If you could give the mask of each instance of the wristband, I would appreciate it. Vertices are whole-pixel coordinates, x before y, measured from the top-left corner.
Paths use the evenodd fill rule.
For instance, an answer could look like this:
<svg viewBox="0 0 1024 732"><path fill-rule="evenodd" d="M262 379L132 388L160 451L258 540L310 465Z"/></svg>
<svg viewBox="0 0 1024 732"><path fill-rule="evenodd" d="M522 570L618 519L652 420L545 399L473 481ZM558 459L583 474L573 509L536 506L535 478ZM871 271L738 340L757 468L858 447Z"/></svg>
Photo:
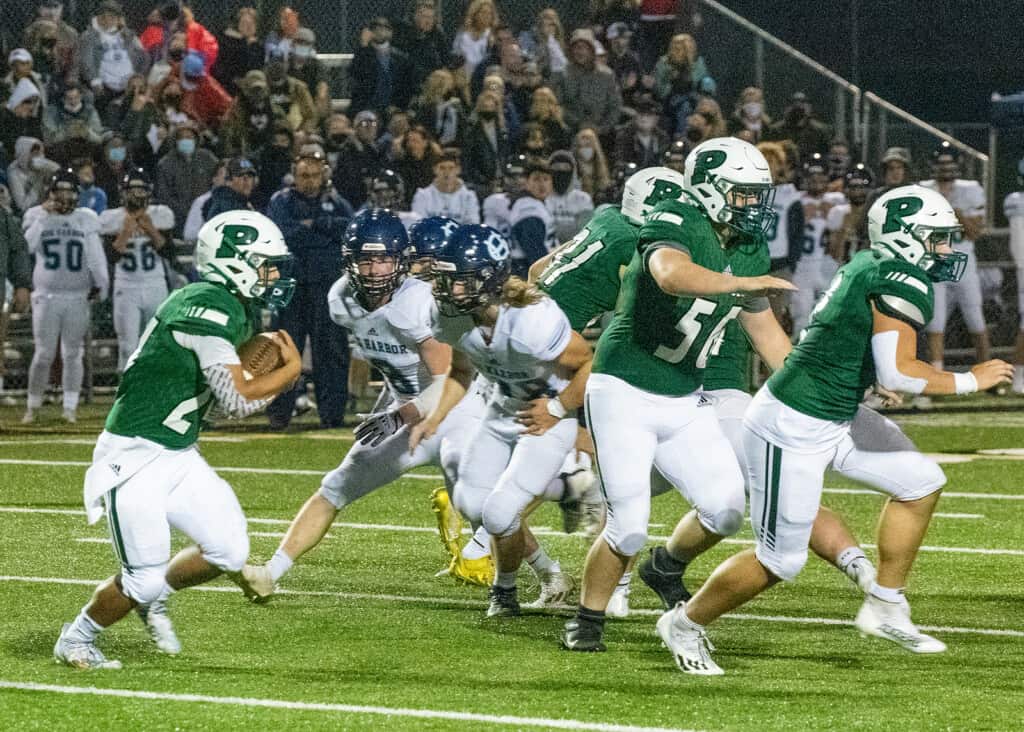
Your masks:
<svg viewBox="0 0 1024 732"><path fill-rule="evenodd" d="M954 373L955 387L955 393L958 395L978 392L978 385L977 380L972 372L966 372L962 373Z"/></svg>
<svg viewBox="0 0 1024 732"><path fill-rule="evenodd" d="M566 417L567 411L557 395L556 397L550 398L547 403L547 410L549 414L557 419L562 419Z"/></svg>

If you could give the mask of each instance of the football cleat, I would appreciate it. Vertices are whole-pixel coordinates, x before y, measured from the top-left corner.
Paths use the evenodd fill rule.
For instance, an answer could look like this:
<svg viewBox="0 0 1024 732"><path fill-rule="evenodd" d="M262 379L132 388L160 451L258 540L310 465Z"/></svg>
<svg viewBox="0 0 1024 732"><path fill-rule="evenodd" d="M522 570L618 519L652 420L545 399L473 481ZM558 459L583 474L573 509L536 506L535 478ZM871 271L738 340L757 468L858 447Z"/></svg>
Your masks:
<svg viewBox="0 0 1024 732"><path fill-rule="evenodd" d="M247 598L254 603L261 604L267 602L275 594L276 586L270 574L269 566L265 564L255 565L246 563L240 573L231 573L230 578L240 587Z"/></svg>
<svg viewBox="0 0 1024 732"><path fill-rule="evenodd" d="M869 635L889 640L914 653L942 653L948 648L942 641L921 632L911 621L909 605L905 603L894 603L886 601L869 594L862 605L855 619L855 625L864 637Z"/></svg>
<svg viewBox="0 0 1024 732"><path fill-rule="evenodd" d="M64 421L70 424L77 424L77 414L75 409L63 409L63 417Z"/></svg>
<svg viewBox="0 0 1024 732"><path fill-rule="evenodd" d="M155 601L147 605L141 605L136 608L136 612L146 627L158 650L169 655L177 655L181 650L181 646L167 612L167 608L165 602Z"/></svg>
<svg viewBox="0 0 1024 732"><path fill-rule="evenodd" d="M432 492L430 498L432 511L435 515L441 540L445 550L453 560L460 555L460 541L462 530L462 520L458 513L451 504L449 495L445 487L439 487Z"/></svg>
<svg viewBox="0 0 1024 732"><path fill-rule="evenodd" d="M630 585L623 585L617 586L609 600L605 613L607 617L618 618L624 618L629 616L629 605Z"/></svg>
<svg viewBox="0 0 1024 732"><path fill-rule="evenodd" d="M123 667L120 661L107 659L94 643L74 641L65 636L71 627L71 623L65 623L53 649L54 660L80 670L118 670Z"/></svg>
<svg viewBox="0 0 1024 732"><path fill-rule="evenodd" d="M656 547L650 550L650 556L639 565L638 573L643 582L660 598L666 610L671 610L681 601L690 600L691 595L681 580L686 568L684 563L682 570L674 571L663 569L671 560L666 549L662 547Z"/></svg>
<svg viewBox="0 0 1024 732"><path fill-rule="evenodd" d="M492 586L489 591L488 595L489 599L489 606L486 613L486 617L512 617L519 616L521 612L517 597L517 587L505 588L496 586Z"/></svg>
<svg viewBox="0 0 1024 732"><path fill-rule="evenodd" d="M554 607L565 607L567 598L574 589L575 584L571 576L560 571L545 572L540 578L541 582L541 588L538 598L524 607L535 609Z"/></svg>
<svg viewBox="0 0 1024 732"><path fill-rule="evenodd" d="M664 613L659 619L656 625L657 633L672 654L678 668L683 672L696 675L721 675L725 673L710 656L714 648L703 630L695 628L685 620L685 603L681 603L674 608Z"/></svg>
<svg viewBox="0 0 1024 732"><path fill-rule="evenodd" d="M563 495L559 502L559 507L562 514L564 532L568 534L574 533L579 527L584 515L583 498L595 483L595 476L592 470L584 468L580 468L570 473L561 473L559 477L564 485Z"/></svg>
<svg viewBox="0 0 1024 732"><path fill-rule="evenodd" d="M21 420L22 424L30 424L34 423L36 418L35 414L35 410L31 408L27 408Z"/></svg>
<svg viewBox="0 0 1024 732"><path fill-rule="evenodd" d="M595 622L582 621L578 618L574 618L566 622L561 640L562 647L567 650L579 652L603 652L607 650L603 642L603 627Z"/></svg>
<svg viewBox="0 0 1024 732"><path fill-rule="evenodd" d="M874 565L865 557L859 557L848 564L843 571L846 576L867 596L875 580L876 572Z"/></svg>
<svg viewBox="0 0 1024 732"><path fill-rule="evenodd" d="M447 568L438 575L446 574L453 578L456 582L486 587L491 586L494 580L494 563L492 557L488 556L472 559L468 559L457 553Z"/></svg>

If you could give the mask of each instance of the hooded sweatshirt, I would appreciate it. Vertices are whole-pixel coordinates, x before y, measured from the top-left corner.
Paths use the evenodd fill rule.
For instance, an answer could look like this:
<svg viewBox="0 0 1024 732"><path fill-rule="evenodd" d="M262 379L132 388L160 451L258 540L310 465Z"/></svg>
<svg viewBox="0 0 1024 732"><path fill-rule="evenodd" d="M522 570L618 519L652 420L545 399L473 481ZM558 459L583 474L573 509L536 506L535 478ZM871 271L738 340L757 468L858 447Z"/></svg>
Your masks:
<svg viewBox="0 0 1024 732"><path fill-rule="evenodd" d="M59 168L58 164L45 158L39 158L40 162L32 164L31 151L37 145L43 145L40 139L32 137L19 137L15 144L15 161L7 168L8 184L15 207L22 213L43 201L46 195L49 180Z"/></svg>
<svg viewBox="0 0 1024 732"><path fill-rule="evenodd" d="M0 110L0 144L9 160L15 157L15 141L20 137L42 138L42 115L38 104L35 116L24 118L17 116L14 112L18 105L27 99L34 98L41 98L39 92L30 80L24 78L18 81L10 98Z"/></svg>

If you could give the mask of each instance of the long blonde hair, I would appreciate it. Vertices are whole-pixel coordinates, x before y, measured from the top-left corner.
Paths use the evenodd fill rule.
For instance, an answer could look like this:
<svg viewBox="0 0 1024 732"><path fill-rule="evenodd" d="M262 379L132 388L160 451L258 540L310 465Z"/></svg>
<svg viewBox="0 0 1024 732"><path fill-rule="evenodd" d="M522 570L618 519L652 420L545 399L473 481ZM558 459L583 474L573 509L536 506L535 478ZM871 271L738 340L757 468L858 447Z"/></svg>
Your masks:
<svg viewBox="0 0 1024 732"><path fill-rule="evenodd" d="M500 20L497 8L493 0L473 0L468 7L465 14L463 24L463 30L472 33L482 33L488 30L493 32L500 23ZM492 12L492 21L491 25L485 28L477 28L477 17L485 7L489 7Z"/></svg>
<svg viewBox="0 0 1024 732"><path fill-rule="evenodd" d="M500 303L508 307L523 308L540 302L546 295L533 284L513 275L506 282L501 289Z"/></svg>
<svg viewBox="0 0 1024 732"><path fill-rule="evenodd" d="M440 103L444 101L449 92L455 88L455 81L453 75L448 71L444 69L439 69L430 73L426 79L423 85L422 99L424 103L432 106Z"/></svg>
<svg viewBox="0 0 1024 732"><path fill-rule="evenodd" d="M583 127L576 135L573 146L573 153L578 165L581 189L592 196L596 193L608 187L611 181L608 165L598 135L592 127ZM590 163L583 161L579 154L579 149L585 142L594 148L594 157Z"/></svg>
<svg viewBox="0 0 1024 732"><path fill-rule="evenodd" d="M532 95L529 116L530 120L538 120L542 119L539 115L539 103L547 102L550 113L549 118L554 119L560 123L563 123L563 111L554 92L549 87L543 86L535 89Z"/></svg>

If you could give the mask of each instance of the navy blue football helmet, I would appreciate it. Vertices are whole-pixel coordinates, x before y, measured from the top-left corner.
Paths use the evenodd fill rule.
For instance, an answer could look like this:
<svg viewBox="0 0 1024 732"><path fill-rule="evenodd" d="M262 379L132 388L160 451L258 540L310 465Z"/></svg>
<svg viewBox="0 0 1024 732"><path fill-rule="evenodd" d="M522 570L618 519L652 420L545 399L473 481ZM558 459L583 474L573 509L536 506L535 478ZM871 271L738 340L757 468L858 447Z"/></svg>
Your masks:
<svg viewBox="0 0 1024 732"><path fill-rule="evenodd" d="M410 268L410 274L418 279L429 282L433 280L434 272L434 260L436 255L444 246L459 227L458 223L451 218L440 216L432 216L415 223L410 231L410 241L412 249Z"/></svg>
<svg viewBox="0 0 1024 732"><path fill-rule="evenodd" d="M408 236L400 218L389 210L372 208L363 210L352 219L346 231L343 246L345 265L351 285L364 306L375 308L396 290L405 278L408 268L409 244ZM392 272L376 274L370 271L372 259L389 258L393 260Z"/></svg>
<svg viewBox="0 0 1024 732"><path fill-rule="evenodd" d="M499 297L503 286L510 276L511 266L511 250L508 242L499 232L488 226L471 224L461 226L449 239L446 245L436 254L434 291L441 313L450 316L465 314L491 303Z"/></svg>
<svg viewBox="0 0 1024 732"><path fill-rule="evenodd" d="M57 213L64 215L72 213L77 208L80 186L77 175L72 168L68 167L59 170L51 177L49 188L49 194L55 204Z"/></svg>

